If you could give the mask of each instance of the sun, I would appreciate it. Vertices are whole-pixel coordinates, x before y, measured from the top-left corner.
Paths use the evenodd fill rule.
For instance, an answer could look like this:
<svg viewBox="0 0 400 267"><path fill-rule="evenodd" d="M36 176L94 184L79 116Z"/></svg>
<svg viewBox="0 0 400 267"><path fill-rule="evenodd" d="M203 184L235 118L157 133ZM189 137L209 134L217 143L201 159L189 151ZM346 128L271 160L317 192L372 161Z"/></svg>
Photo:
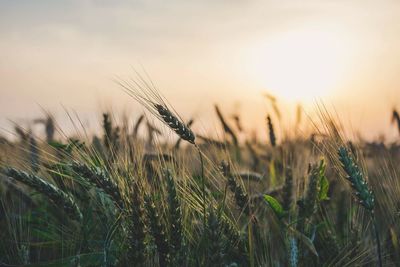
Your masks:
<svg viewBox="0 0 400 267"><path fill-rule="evenodd" d="M277 96L289 101L304 102L309 102L332 95L342 80L349 63L348 51L349 47L344 34L338 34L337 32L323 31L306 31L301 31L287 32L274 38L262 41L257 47L253 49L253 67L258 78L267 91Z"/></svg>

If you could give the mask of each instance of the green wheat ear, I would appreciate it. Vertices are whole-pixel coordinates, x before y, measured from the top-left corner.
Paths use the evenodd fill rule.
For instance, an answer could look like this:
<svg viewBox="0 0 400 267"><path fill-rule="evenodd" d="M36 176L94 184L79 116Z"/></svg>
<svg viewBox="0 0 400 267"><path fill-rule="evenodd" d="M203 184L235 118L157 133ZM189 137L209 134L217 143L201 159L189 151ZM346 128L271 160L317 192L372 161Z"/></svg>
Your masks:
<svg viewBox="0 0 400 267"><path fill-rule="evenodd" d="M91 167L87 165L83 164L79 162L73 162L70 166L75 173L85 178L90 184L94 185L109 195L116 205L117 206L122 209L124 208L124 201L119 188L117 184L108 176L107 172L97 167Z"/></svg>
<svg viewBox="0 0 400 267"><path fill-rule="evenodd" d="M137 181L133 181L130 195L131 203L129 207L128 218L127 234L128 248L127 259L131 262L135 262L138 266L142 266L145 260L146 238L145 212L143 203L143 199L141 193L141 188Z"/></svg>
<svg viewBox="0 0 400 267"><path fill-rule="evenodd" d="M208 259L210 266L223 266L223 256L224 256L222 248L221 235L222 231L221 230L221 225L218 217L213 207L211 205L209 208L209 214L208 219L207 230L206 234L208 235L209 244L208 245L209 252Z"/></svg>
<svg viewBox="0 0 400 267"><path fill-rule="evenodd" d="M171 171L167 169L164 174L166 178L167 183L169 214L170 232L171 230L170 238L171 256L179 256L178 254L180 253L182 248L183 233L182 210L180 200L177 193L176 183L172 175Z"/></svg>
<svg viewBox="0 0 400 267"><path fill-rule="evenodd" d="M345 147L340 147L338 152L340 161L345 172L346 172L348 181L352 184L351 185L360 204L368 210L373 212L375 204L375 199L373 191L369 187L360 169L348 151Z"/></svg>
<svg viewBox="0 0 400 267"><path fill-rule="evenodd" d="M149 221L149 226L150 234L153 236L155 245L156 245L158 253L159 263L160 266L168 266L170 262L170 250L169 241L166 233L165 224L163 223L158 210L152 198L148 194L144 198L144 203L147 215L148 223Z"/></svg>
<svg viewBox="0 0 400 267"><path fill-rule="evenodd" d="M342 164L342 166L347 175L347 179L349 180L357 198L359 201L359 203L369 211L370 211L373 222L373 228L375 236L377 252L378 256L378 266L383 267L379 230L378 232L377 222L374 215L375 199L373 191L369 187L361 171L358 166L354 161L349 152L345 147L340 147L338 153L339 155L339 159Z"/></svg>
<svg viewBox="0 0 400 267"><path fill-rule="evenodd" d="M69 195L52 184L35 175L27 173L23 171L13 168L9 167L2 171L3 174L28 186L40 193L44 195L57 207L62 209L70 218L79 222L82 220L82 214L78 206L70 195Z"/></svg>

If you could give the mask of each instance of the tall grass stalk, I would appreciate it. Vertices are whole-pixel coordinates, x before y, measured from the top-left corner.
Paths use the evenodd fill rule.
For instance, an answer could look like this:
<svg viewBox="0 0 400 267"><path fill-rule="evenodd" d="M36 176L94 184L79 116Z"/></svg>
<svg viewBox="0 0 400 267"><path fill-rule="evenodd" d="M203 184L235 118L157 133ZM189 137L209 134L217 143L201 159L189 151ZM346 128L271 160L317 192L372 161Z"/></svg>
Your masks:
<svg viewBox="0 0 400 267"><path fill-rule="evenodd" d="M374 235L376 240L378 259L379 266L382 266L382 261L380 240L379 231L378 231L376 219L374 215L375 201L375 197L373 191L369 187L367 182L365 179L363 174L351 155L348 150L344 147L340 147L338 151L340 161L344 170L347 175L347 179L350 183L353 189L353 191L360 204L370 213L371 218L373 222L373 227Z"/></svg>

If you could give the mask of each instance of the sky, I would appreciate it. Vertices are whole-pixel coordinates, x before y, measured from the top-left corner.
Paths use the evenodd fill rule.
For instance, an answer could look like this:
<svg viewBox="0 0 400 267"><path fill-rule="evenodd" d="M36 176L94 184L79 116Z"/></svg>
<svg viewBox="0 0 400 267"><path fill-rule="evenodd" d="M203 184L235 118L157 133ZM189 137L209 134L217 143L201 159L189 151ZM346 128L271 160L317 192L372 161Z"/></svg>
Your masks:
<svg viewBox="0 0 400 267"><path fill-rule="evenodd" d="M132 1L81 0L77 1L0 1L0 128L9 130L12 122L24 123L43 114L43 109L50 111L62 125L67 122L66 110L75 111L88 127L98 128L101 111L111 109L116 112L127 112L134 117L142 112L140 106L124 93L114 80L123 77L132 77L135 70L146 71L162 93L184 118L196 117L204 129L213 116L213 104L218 103L226 113L239 112L250 127L264 123L266 112L271 112L262 94L267 92L276 96L288 125L293 121L296 106L300 103L311 118L317 102L322 102L337 112L342 120L368 138L376 138L383 133L390 138L396 136L396 128L390 126L390 114L394 107L400 108L400 1L292 1L240 0L166 1L156 0Z"/></svg>

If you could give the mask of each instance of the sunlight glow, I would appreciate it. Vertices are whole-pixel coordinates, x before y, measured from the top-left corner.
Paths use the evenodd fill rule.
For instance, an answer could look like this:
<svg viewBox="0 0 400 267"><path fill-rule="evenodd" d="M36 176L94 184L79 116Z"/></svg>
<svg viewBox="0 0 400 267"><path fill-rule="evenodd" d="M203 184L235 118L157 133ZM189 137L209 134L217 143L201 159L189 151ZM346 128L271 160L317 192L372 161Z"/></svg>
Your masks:
<svg viewBox="0 0 400 267"><path fill-rule="evenodd" d="M349 65L349 57L350 51L349 42L346 42L346 36L337 32L305 31L296 31L282 34L271 40L265 40L253 50L253 67L265 90L277 96L289 101L294 101L309 102L320 98L324 98L333 94L341 82Z"/></svg>

